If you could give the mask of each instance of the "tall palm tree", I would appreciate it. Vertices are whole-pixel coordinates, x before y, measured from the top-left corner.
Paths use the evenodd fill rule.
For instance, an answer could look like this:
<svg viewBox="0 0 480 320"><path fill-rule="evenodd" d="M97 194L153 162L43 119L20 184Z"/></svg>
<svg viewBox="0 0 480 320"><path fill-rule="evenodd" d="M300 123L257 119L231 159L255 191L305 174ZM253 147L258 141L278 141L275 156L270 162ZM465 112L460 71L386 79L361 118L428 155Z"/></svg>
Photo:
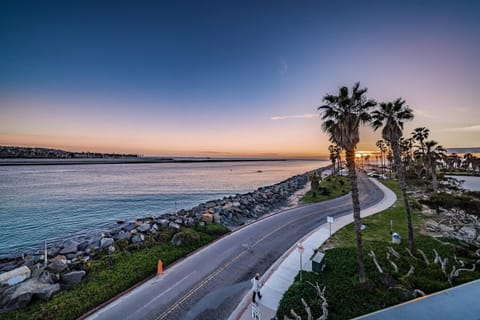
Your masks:
<svg viewBox="0 0 480 320"><path fill-rule="evenodd" d="M430 171L432 179L433 189L435 193L438 191L438 182L436 172L436 168L437 160L443 159L444 155L446 154L447 150L445 149L435 141L431 140L432 141L425 141L425 155L426 163L427 167Z"/></svg>
<svg viewBox="0 0 480 320"><path fill-rule="evenodd" d="M359 126L370 122L371 118L368 110L376 105L375 101L366 98L367 88L360 88L360 83L357 82L353 87L351 93L349 93L349 88L344 86L339 89L338 95L327 94L323 99L325 104L317 108L322 114L322 129L329 134L330 140L345 150L350 183L352 192L353 214L356 235L357 255L360 282L363 283L367 280L364 267L363 252L361 229L362 225L360 215L359 193L357 179L355 164L355 149L360 139L359 134Z"/></svg>
<svg viewBox="0 0 480 320"><path fill-rule="evenodd" d="M381 163L382 171L382 175L384 175L385 160L384 159L386 151L387 153L387 148L386 144L384 140L381 139L376 142L376 146L378 147L380 151Z"/></svg>
<svg viewBox="0 0 480 320"><path fill-rule="evenodd" d="M428 128L424 127L418 127L420 128L415 128L414 131L410 134L412 134L412 138L420 143L420 147L422 151L422 153L425 153L425 149L424 140L426 140L429 136L430 131Z"/></svg>
<svg viewBox="0 0 480 320"><path fill-rule="evenodd" d="M328 149L330 153L330 159L332 163L332 171L331 175L333 176L334 174L335 176L336 162L337 159L335 146L332 144L328 146Z"/></svg>
<svg viewBox="0 0 480 320"><path fill-rule="evenodd" d="M411 108L405 105L405 101L400 98L393 102L383 103L379 103L379 108L372 113L373 120L372 127L376 130L382 127L382 137L389 142L392 149L395 164L403 195L407 217L408 233L408 245L410 250L413 250L414 246L414 240L412 223L411 218L411 211L406 191L405 173L403 164L401 160L399 142L403 132L403 125L404 121L412 120L414 116Z"/></svg>

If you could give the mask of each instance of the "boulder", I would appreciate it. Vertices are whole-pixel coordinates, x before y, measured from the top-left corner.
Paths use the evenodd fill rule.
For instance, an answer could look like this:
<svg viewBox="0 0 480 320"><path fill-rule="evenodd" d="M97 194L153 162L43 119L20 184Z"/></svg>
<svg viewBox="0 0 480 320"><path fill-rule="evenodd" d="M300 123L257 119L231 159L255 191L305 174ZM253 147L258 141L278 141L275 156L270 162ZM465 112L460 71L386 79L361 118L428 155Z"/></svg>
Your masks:
<svg viewBox="0 0 480 320"><path fill-rule="evenodd" d="M165 219L160 219L156 221L163 227L167 227L169 224L169 220Z"/></svg>
<svg viewBox="0 0 480 320"><path fill-rule="evenodd" d="M121 240L124 239L128 241L129 241L131 237L131 233L127 231L128 232L120 232L117 236L117 240Z"/></svg>
<svg viewBox="0 0 480 320"><path fill-rule="evenodd" d="M70 272L61 276L61 282L64 286L69 287L80 282L86 274L86 271L82 270L80 271L76 271Z"/></svg>
<svg viewBox="0 0 480 320"><path fill-rule="evenodd" d="M139 231L144 233L145 232L149 231L151 227L150 224L146 223L142 223L144 224L141 224L138 228Z"/></svg>
<svg viewBox="0 0 480 320"><path fill-rule="evenodd" d="M62 255L59 255L57 256L50 261L52 262L48 265L48 269L52 271L52 272L59 273L63 271L68 268L67 258L66 257Z"/></svg>
<svg viewBox="0 0 480 320"><path fill-rule="evenodd" d="M31 271L27 266L24 266L17 268L10 271L6 272L0 274L0 285L9 285L11 286L21 282L31 277Z"/></svg>
<svg viewBox="0 0 480 320"><path fill-rule="evenodd" d="M49 257L54 257L58 255L60 251L60 248L55 246L56 247L51 247L47 249L48 258Z"/></svg>
<svg viewBox="0 0 480 320"><path fill-rule="evenodd" d="M169 224L169 228L171 228L177 230L177 231L181 229L180 225L177 224L173 222L170 222Z"/></svg>
<svg viewBox="0 0 480 320"><path fill-rule="evenodd" d="M21 265L21 260L19 261L15 260L13 261L9 261L0 264L0 272L7 272L17 268Z"/></svg>
<svg viewBox="0 0 480 320"><path fill-rule="evenodd" d="M43 300L47 300L51 298L52 295L60 290L59 284L46 284L41 282L34 278L32 278L25 281L14 286L10 287L3 291L0 297L0 310L5 311L9 311L18 309L24 307L29 304L33 296L35 296Z"/></svg>
<svg viewBox="0 0 480 320"><path fill-rule="evenodd" d="M137 227L136 223L130 222L125 224L121 227L124 231L128 231L127 232L132 230L136 228Z"/></svg>
<svg viewBox="0 0 480 320"><path fill-rule="evenodd" d="M144 235L142 234L137 234L133 236L131 240L133 244L134 243L139 243L143 241L144 241Z"/></svg>
<svg viewBox="0 0 480 320"><path fill-rule="evenodd" d="M113 254L116 250L114 246L112 245L113 246L109 246L108 249L108 254Z"/></svg>
<svg viewBox="0 0 480 320"><path fill-rule="evenodd" d="M75 253L78 251L78 247L79 243L73 240L68 240L70 241L65 242L62 249L60 250L60 254L64 254Z"/></svg>
<svg viewBox="0 0 480 320"><path fill-rule="evenodd" d="M100 246L102 249L110 246L114 243L114 239L112 238L102 238L100 241Z"/></svg>
<svg viewBox="0 0 480 320"><path fill-rule="evenodd" d="M90 241L84 241L79 244L77 249L80 251L85 251L88 247L90 243L88 242Z"/></svg>
<svg viewBox="0 0 480 320"><path fill-rule="evenodd" d="M57 282L58 282L59 278L57 274L53 274L48 271L49 270L45 270L39 275L38 280L40 282L46 284L53 284Z"/></svg>
<svg viewBox="0 0 480 320"><path fill-rule="evenodd" d="M207 223L212 223L213 221L213 215L210 213L204 213L202 216L202 221L206 222Z"/></svg>

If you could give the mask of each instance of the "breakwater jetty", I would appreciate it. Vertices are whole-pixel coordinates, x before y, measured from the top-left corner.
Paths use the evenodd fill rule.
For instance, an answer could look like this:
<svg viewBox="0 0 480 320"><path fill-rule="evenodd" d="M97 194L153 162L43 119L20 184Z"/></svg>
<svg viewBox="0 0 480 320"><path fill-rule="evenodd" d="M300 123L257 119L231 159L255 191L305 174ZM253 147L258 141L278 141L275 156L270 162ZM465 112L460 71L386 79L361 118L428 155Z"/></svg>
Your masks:
<svg viewBox="0 0 480 320"><path fill-rule="evenodd" d="M109 229L101 233L90 235L85 234L77 237L48 244L48 246L37 251L6 257L0 260L0 311L5 311L18 309L27 305L33 297L47 300L54 294L63 288L67 288L81 281L86 275L86 262L106 254L112 254L117 250L117 246L120 240L124 244L136 244L140 249L147 237L152 238L156 241L169 241L175 245L182 245L182 239L178 235L182 229L191 227L199 224L218 223L232 229L286 206L290 197L296 192L304 188L308 182L311 171L303 174L294 176L276 184L259 188L252 192L234 195L202 203L190 209L157 216L140 218L129 221L119 221ZM165 231L174 236L165 240Z"/></svg>

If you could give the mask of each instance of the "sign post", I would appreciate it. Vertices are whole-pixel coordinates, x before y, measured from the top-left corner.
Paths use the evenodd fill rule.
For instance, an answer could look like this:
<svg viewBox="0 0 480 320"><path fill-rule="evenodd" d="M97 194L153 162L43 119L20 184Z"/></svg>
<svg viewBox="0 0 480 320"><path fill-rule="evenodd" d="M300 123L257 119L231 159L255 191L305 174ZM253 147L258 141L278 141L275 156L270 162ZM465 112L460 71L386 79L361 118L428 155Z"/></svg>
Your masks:
<svg viewBox="0 0 480 320"><path fill-rule="evenodd" d="M297 250L299 251L300 255L300 281L302 281L302 268L303 270L302 263L302 257L304 250L304 248L301 242L297 244Z"/></svg>
<svg viewBox="0 0 480 320"><path fill-rule="evenodd" d="M332 233L331 230L332 224L334 222L334 218L330 216L327 216L327 221L329 224L329 232L331 237Z"/></svg>

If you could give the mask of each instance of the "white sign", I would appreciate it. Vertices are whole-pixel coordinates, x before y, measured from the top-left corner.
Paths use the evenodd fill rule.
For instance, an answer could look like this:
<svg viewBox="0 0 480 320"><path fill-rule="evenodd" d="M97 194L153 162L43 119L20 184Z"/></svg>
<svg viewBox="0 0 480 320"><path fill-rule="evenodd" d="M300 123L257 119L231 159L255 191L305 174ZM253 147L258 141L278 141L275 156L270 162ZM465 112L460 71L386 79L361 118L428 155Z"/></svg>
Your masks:
<svg viewBox="0 0 480 320"><path fill-rule="evenodd" d="M327 222L329 223L333 223L334 222L334 218L330 216L327 216Z"/></svg>
<svg viewBox="0 0 480 320"><path fill-rule="evenodd" d="M298 243L297 246L298 251L301 253L303 253L304 249L304 248L302 244L303 243Z"/></svg>
<svg viewBox="0 0 480 320"><path fill-rule="evenodd" d="M255 320L261 320L261 315L260 310L257 304L253 303L252 306L252 319Z"/></svg>

